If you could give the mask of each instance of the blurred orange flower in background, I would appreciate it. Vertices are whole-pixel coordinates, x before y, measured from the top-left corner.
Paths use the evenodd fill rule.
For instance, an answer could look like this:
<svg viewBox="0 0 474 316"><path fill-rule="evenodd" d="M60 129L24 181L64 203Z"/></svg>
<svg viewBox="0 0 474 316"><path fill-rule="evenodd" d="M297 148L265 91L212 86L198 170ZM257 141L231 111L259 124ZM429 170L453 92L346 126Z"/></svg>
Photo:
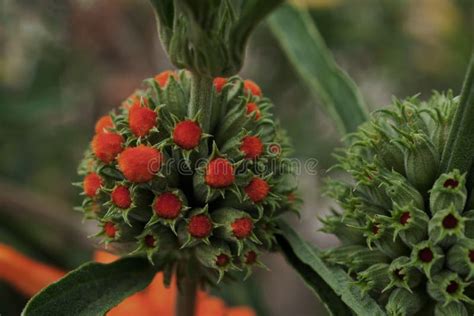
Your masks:
<svg viewBox="0 0 474 316"><path fill-rule="evenodd" d="M27 297L31 297L43 288L64 276L66 272L31 259L25 256L9 246L0 243L0 280L3 280L10 284ZM169 288L165 288L163 284L163 273L158 273L150 284L146 289L131 296L107 313L108 316L127 316L131 315L150 316L154 315L167 316L174 316L175 310L177 291L177 287L174 281ZM227 307L225 303L222 299L214 297L203 291L199 291L197 295L196 312L196 316L256 316L255 312L251 309L247 307ZM115 261L118 257L103 251L96 251L94 260L101 263L109 263Z"/></svg>

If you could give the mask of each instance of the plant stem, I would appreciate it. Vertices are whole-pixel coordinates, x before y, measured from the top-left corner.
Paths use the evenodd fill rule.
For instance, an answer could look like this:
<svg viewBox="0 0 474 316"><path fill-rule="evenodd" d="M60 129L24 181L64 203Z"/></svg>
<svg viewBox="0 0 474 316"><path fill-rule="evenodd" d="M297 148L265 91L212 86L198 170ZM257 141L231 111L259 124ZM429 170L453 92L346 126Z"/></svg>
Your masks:
<svg viewBox="0 0 474 316"><path fill-rule="evenodd" d="M457 109L443 154L441 165L441 172L448 172L454 169L458 169L462 172L468 172L473 163L474 151L474 143L473 141L474 133L474 54L473 53L464 82L459 105Z"/></svg>
<svg viewBox="0 0 474 316"><path fill-rule="evenodd" d="M190 102L188 108L188 114L190 118L194 118L197 113L201 113L199 119L203 132L208 133L210 128L210 124L212 112L212 94L213 78L192 73Z"/></svg>
<svg viewBox="0 0 474 316"><path fill-rule="evenodd" d="M181 288L178 292L178 296L176 308L176 316L194 316L195 312L195 308L197 288L197 281L187 278L182 280Z"/></svg>

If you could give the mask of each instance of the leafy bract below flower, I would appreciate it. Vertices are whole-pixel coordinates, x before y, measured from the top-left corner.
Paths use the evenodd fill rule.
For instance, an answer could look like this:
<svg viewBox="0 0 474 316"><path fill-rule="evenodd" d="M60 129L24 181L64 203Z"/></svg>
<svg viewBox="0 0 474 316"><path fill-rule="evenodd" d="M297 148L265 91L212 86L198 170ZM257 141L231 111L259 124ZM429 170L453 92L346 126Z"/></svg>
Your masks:
<svg viewBox="0 0 474 316"><path fill-rule="evenodd" d="M340 162L338 166L349 173L354 180L354 184L331 180L328 187L329 194L337 200L343 209L342 213L335 212L324 220L324 231L337 235L342 242L341 246L330 250L326 253L327 261L344 267L352 275L356 284L386 307L388 315L414 315L422 311L427 315L472 315L474 299L474 212L467 201L466 175L455 170L439 175L440 159L458 101L451 93L441 94L436 93L426 102L421 102L415 97L401 101L397 100L388 108L375 112L370 121L361 127L358 132L349 136L350 145L338 158Z"/></svg>
<svg viewBox="0 0 474 316"><path fill-rule="evenodd" d="M67 273L51 266L38 262L27 257L10 247L0 243L0 280L7 282L25 296L30 297L34 295L42 289L52 283L57 281ZM165 316L174 316L178 291L176 283L172 283L169 288L165 288L163 284L163 273L159 273L154 278L150 285L144 290L129 297L108 312L106 316L127 316L131 315L150 316L156 315ZM227 307L224 301L205 292L199 291L196 297L196 316L255 316L256 314L251 308L243 306L235 307ZM116 260L118 257L103 251L96 251L94 260L100 263L110 263Z"/></svg>
<svg viewBox="0 0 474 316"><path fill-rule="evenodd" d="M99 235L104 242L113 244L113 249L122 254L146 254L152 262L158 254L166 263L166 272L177 271L178 277L190 271L201 280L212 282L218 281L230 270L245 270L249 273L253 265L261 265L259 255L262 250L271 250L274 244L275 218L284 212L295 209L294 202L295 178L285 158L290 150L286 136L269 112L272 105L254 82L236 77L215 79L211 92L212 112L209 132L205 133L201 127L199 113L194 117L187 116L191 83L189 73L166 71L144 82L145 89L138 90L123 103L120 109L100 119L96 124L95 135L79 169L84 200L80 208L87 218L96 220L101 228Z"/></svg>

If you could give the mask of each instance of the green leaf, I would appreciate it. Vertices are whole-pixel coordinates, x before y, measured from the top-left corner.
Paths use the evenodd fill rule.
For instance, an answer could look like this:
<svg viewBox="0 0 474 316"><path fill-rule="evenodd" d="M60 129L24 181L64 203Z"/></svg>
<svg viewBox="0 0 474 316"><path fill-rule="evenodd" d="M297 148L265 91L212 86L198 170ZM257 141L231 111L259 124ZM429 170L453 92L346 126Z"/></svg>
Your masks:
<svg viewBox="0 0 474 316"><path fill-rule="evenodd" d="M474 55L473 53L464 82L459 105L457 109L443 154L441 165L441 173L446 173L456 169L467 173L473 164L474 154L474 95Z"/></svg>
<svg viewBox="0 0 474 316"><path fill-rule="evenodd" d="M316 96L321 98L323 104L336 123L339 131L342 135L356 131L357 127L368 119L366 107L361 95L356 86L346 73L339 68L307 11L285 4L273 13L269 18L270 27L290 61L307 85Z"/></svg>
<svg viewBox="0 0 474 316"><path fill-rule="evenodd" d="M238 56L245 54L246 42L254 28L261 22L261 20L283 2L283 0L246 0L242 2L240 10L241 14L238 23L233 27L232 42L234 46L233 52Z"/></svg>
<svg viewBox="0 0 474 316"><path fill-rule="evenodd" d="M331 315L339 315L343 316L353 314L364 316L369 315L374 316L381 315L386 315L375 301L367 295L364 295L360 289L354 284L346 272L339 268L327 265L321 257L320 251L315 247L302 240L292 228L286 223L280 220L279 225L281 232L277 237L278 242L287 260L303 279L308 287L316 294L326 307Z"/></svg>
<svg viewBox="0 0 474 316"><path fill-rule="evenodd" d="M138 257L126 257L109 264L94 263L90 262L83 265L68 274L57 282L44 289L31 299L23 311L24 316L33 315L37 316L44 315L102 315L118 304L127 297L147 287L159 268L150 264L146 258Z"/></svg>

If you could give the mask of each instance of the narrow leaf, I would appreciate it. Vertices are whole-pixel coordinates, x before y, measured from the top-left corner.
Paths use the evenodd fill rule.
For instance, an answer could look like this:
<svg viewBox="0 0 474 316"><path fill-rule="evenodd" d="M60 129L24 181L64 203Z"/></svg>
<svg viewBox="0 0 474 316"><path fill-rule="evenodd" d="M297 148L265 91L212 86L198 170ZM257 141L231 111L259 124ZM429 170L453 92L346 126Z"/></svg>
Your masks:
<svg viewBox="0 0 474 316"><path fill-rule="evenodd" d="M44 289L31 299L21 314L25 316L32 315L38 316L45 315L102 315L118 304L127 297L147 287L158 269L150 264L146 258L136 257L127 257L109 264L87 263L67 274L64 278Z"/></svg>
<svg viewBox="0 0 474 316"><path fill-rule="evenodd" d="M280 221L279 226L281 230L281 234L277 236L277 239L282 251L289 262L301 276L307 285L320 299L332 315L350 315L352 312L358 315L364 316L369 315L375 316L380 315L386 315L375 301L367 295L364 295L360 289L355 285L346 272L339 268L328 265L322 260L320 251L315 247L302 240L297 234L287 223Z"/></svg>
<svg viewBox="0 0 474 316"><path fill-rule="evenodd" d="M455 115L442 158L441 169L442 173L450 172L454 169L458 169L462 172L466 172L472 167L474 156L474 97L474 54L473 54L467 71L462 90L460 102Z"/></svg>
<svg viewBox="0 0 474 316"><path fill-rule="evenodd" d="M366 106L359 91L354 83L345 72L341 70L335 61L307 11L285 3L269 17L270 27L290 61L298 72L303 80L315 95L321 99L323 104L336 123L339 132L343 135L350 132L354 132L360 124L366 121L368 117Z"/></svg>
<svg viewBox="0 0 474 316"><path fill-rule="evenodd" d="M250 34L256 26L261 20L283 2L283 0L246 0L242 2L240 10L241 12L239 20L233 31L233 38L234 44L238 47L234 48L241 54L244 53L246 42Z"/></svg>

